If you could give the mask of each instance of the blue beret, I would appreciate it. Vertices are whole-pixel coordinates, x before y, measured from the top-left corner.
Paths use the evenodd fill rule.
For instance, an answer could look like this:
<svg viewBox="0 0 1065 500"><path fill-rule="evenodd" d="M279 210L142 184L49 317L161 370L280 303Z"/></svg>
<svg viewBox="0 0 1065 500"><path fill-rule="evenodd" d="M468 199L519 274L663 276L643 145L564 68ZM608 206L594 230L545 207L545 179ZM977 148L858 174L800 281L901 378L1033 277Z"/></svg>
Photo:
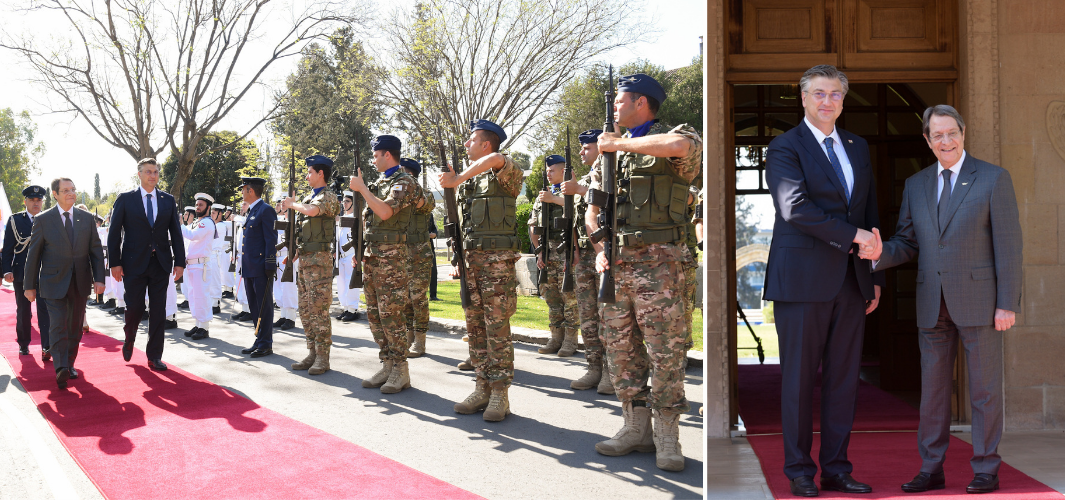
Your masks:
<svg viewBox="0 0 1065 500"><path fill-rule="evenodd" d="M589 129L579 134L578 139L581 144L588 144L597 142L597 140L602 131L601 129Z"/></svg>
<svg viewBox="0 0 1065 500"><path fill-rule="evenodd" d="M252 186L265 186L266 181L264 178L256 177L242 177L241 179L242 183L241 186L249 185Z"/></svg>
<svg viewBox="0 0 1065 500"><path fill-rule="evenodd" d="M371 142L372 150L377 151L382 150L389 151L402 150L402 142L397 137L390 135L382 135L377 137Z"/></svg>
<svg viewBox="0 0 1065 500"><path fill-rule="evenodd" d="M410 170L412 174L416 176L420 174L422 168L419 162L413 159L409 158L401 158L400 165Z"/></svg>
<svg viewBox="0 0 1065 500"><path fill-rule="evenodd" d="M43 199L46 194L45 188L36 185L32 185L27 187L22 191L22 195L26 198L34 198Z"/></svg>
<svg viewBox="0 0 1065 500"><path fill-rule="evenodd" d="M547 166L549 166L560 163L565 163L565 158L560 155L554 154L556 155L550 155L546 157L546 162Z"/></svg>
<svg viewBox="0 0 1065 500"><path fill-rule="evenodd" d="M323 165L327 167L332 168L334 162L327 157L320 155L313 155L305 159L306 165L310 166L315 165Z"/></svg>
<svg viewBox="0 0 1065 500"><path fill-rule="evenodd" d="M663 103L666 97L663 87L653 78L644 74L632 74L634 75L623 76L619 77L618 92L632 92L639 93L654 98L659 104Z"/></svg>
<svg viewBox="0 0 1065 500"><path fill-rule="evenodd" d="M479 130L483 130L490 131L497 134L501 143L506 140L507 136L503 129L496 124L488 120L481 119L479 120L471 121L471 132Z"/></svg>

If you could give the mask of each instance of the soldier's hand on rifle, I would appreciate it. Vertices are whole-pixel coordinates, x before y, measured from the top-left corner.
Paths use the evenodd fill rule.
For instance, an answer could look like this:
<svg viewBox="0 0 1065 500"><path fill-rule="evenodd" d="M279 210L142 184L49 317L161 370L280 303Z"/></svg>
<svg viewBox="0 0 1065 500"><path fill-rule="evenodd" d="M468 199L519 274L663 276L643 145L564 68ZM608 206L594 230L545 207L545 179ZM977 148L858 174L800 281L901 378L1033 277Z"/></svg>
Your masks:
<svg viewBox="0 0 1065 500"><path fill-rule="evenodd" d="M610 265L606 257L604 252L598 252L596 259L596 264L595 262L597 272L603 272L610 268Z"/></svg>
<svg viewBox="0 0 1065 500"><path fill-rule="evenodd" d="M294 202L294 198L291 196L288 197L282 200L281 204L281 208L283 211L291 209Z"/></svg>
<svg viewBox="0 0 1065 500"><path fill-rule="evenodd" d="M579 195L584 196L587 192L587 187L579 184L575 179L572 179L564 182L560 186L562 194L567 196L574 195Z"/></svg>
<svg viewBox="0 0 1065 500"><path fill-rule="evenodd" d="M537 265L538 269L545 269L546 266L542 259L542 255L537 254Z"/></svg>
<svg viewBox="0 0 1065 500"><path fill-rule="evenodd" d="M457 187L460 183L457 175L449 163L446 170L439 174L438 180L442 188L452 188Z"/></svg>
<svg viewBox="0 0 1065 500"><path fill-rule="evenodd" d="M564 198L561 196L555 195L547 191L540 191L537 197L537 201L539 201L543 204L544 203L550 203L558 205L564 205Z"/></svg>
<svg viewBox="0 0 1065 500"><path fill-rule="evenodd" d="M622 135L618 132L604 132L600 134L597 142L600 153L613 152L618 151L618 139L622 139Z"/></svg>
<svg viewBox="0 0 1065 500"><path fill-rule="evenodd" d="M362 177L361 170L357 171L355 176L352 176L349 182L349 188L354 192L364 194L366 190L366 186L364 182Z"/></svg>

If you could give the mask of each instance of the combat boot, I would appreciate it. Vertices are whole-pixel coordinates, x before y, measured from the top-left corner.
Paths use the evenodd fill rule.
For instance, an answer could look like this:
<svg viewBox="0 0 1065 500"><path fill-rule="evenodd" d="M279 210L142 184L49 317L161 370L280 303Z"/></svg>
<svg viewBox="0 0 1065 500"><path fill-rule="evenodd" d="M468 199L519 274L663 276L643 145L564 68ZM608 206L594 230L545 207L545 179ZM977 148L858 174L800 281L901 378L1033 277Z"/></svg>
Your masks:
<svg viewBox="0 0 1065 500"><path fill-rule="evenodd" d="M409 324L407 330L406 338L408 345L413 345L413 344L415 340L415 334Z"/></svg>
<svg viewBox="0 0 1065 500"><path fill-rule="evenodd" d="M408 362L406 360L395 363L386 383L381 388L381 392L385 394L392 394L397 393L411 386L410 381L408 367Z"/></svg>
<svg viewBox="0 0 1065 500"><path fill-rule="evenodd" d="M609 372L606 368L604 360L604 368L602 371L602 377L598 384L597 393L607 395L612 395L616 393L616 391L612 383Z"/></svg>
<svg viewBox="0 0 1065 500"><path fill-rule="evenodd" d="M603 376L602 364L599 362L595 363L589 362L587 371L580 379L571 382L571 389L578 390L584 390L592 388L599 384Z"/></svg>
<svg viewBox="0 0 1065 500"><path fill-rule="evenodd" d="M662 470L673 471L682 471L685 466L685 461L679 441L679 420L680 414L666 410L654 410L654 417L653 441L655 446L656 456L656 466Z"/></svg>
<svg viewBox="0 0 1065 500"><path fill-rule="evenodd" d="M561 328L551 327L551 338L545 346L538 349L538 353L543 354L553 354L559 351L562 345L563 331Z"/></svg>
<svg viewBox="0 0 1065 500"><path fill-rule="evenodd" d="M309 349L309 354L301 361L297 363L293 363L291 366L291 370L306 370L312 367L315 362L316 356L316 351L313 347Z"/></svg>
<svg viewBox="0 0 1065 500"><path fill-rule="evenodd" d="M308 374L311 375L318 375L323 374L330 369L329 362L330 346L316 346L316 357L313 366L309 367Z"/></svg>
<svg viewBox="0 0 1065 500"><path fill-rule="evenodd" d="M496 381L491 384L491 393L489 402L483 414L483 420L488 421L497 422L505 419L506 415L510 413L508 393L509 387L504 381Z"/></svg>
<svg viewBox="0 0 1065 500"><path fill-rule="evenodd" d="M564 337L561 345L557 352L558 357L567 357L573 355L576 351L578 347L577 334L577 328L567 328L565 331Z"/></svg>
<svg viewBox="0 0 1065 500"><path fill-rule="evenodd" d="M645 452L655 452L655 445L651 422L651 410L644 406L636 406L630 401L623 403L623 414L624 424L620 431L611 439L599 442L595 446L597 453L609 456L623 456L634 451Z"/></svg>
<svg viewBox="0 0 1065 500"><path fill-rule="evenodd" d="M488 406L490 399L490 393L487 379L478 377L476 380L475 390L464 400L454 406L455 411L461 414L471 414L484 409Z"/></svg>
<svg viewBox="0 0 1065 500"><path fill-rule="evenodd" d="M472 364L472 358L468 357L465 361L459 363L457 366L460 370L465 371L471 371L475 368Z"/></svg>
<svg viewBox="0 0 1065 500"><path fill-rule="evenodd" d="M381 370L376 373L369 379L362 381L362 387L367 388L376 388L382 386L387 380L393 368L394 364L392 360L384 360L382 366Z"/></svg>
<svg viewBox="0 0 1065 500"><path fill-rule="evenodd" d="M412 343L407 355L408 358L412 358L419 357L425 353L426 333L416 333L413 343Z"/></svg>

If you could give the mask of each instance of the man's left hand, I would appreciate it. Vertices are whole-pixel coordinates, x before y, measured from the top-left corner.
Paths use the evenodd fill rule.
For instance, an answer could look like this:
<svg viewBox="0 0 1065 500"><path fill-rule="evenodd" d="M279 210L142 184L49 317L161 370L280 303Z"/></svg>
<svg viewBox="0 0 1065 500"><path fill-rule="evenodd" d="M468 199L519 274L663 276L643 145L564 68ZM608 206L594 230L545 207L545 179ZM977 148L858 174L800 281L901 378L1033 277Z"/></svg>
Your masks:
<svg viewBox="0 0 1065 500"><path fill-rule="evenodd" d="M36 290L34 289L28 289L24 291L24 295L27 299L30 302L34 302L36 297Z"/></svg>
<svg viewBox="0 0 1065 500"><path fill-rule="evenodd" d="M995 325L995 329L998 331L1005 331L1011 328L1015 323L1015 312L996 308L994 317Z"/></svg>
<svg viewBox="0 0 1065 500"><path fill-rule="evenodd" d="M878 285L874 285L874 289L875 295L874 299L866 301L866 310L865 312L867 315L871 313L877 308L881 294L881 287Z"/></svg>
<svg viewBox="0 0 1065 500"><path fill-rule="evenodd" d="M176 266L173 268L174 280L175 282L183 277L183 267Z"/></svg>
<svg viewBox="0 0 1065 500"><path fill-rule="evenodd" d="M95 282L94 285L94 290L95 294L99 295L103 294L106 288L104 283L99 282Z"/></svg>

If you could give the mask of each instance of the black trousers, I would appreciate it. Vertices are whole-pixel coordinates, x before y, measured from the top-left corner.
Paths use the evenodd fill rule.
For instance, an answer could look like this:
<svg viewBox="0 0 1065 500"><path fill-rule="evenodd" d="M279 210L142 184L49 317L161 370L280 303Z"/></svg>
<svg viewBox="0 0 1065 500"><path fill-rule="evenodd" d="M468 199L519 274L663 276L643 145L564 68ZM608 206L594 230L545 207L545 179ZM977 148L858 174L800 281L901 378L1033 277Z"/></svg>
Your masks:
<svg viewBox="0 0 1065 500"><path fill-rule="evenodd" d="M272 327L274 311L273 307L272 288L273 280L269 277L262 276L258 277L247 277L243 278L246 294L254 325L258 325L258 332L252 348L259 349L272 348Z"/></svg>
<svg viewBox="0 0 1065 500"><path fill-rule="evenodd" d="M25 297L23 282L16 279L13 283L16 296L17 315L16 328L17 343L22 348L28 347L31 340L31 319L32 315L31 308L32 303ZM47 306L41 296L38 288L36 305L38 320L38 329L40 333L42 350L48 350L50 346L50 318Z"/></svg>
<svg viewBox="0 0 1065 500"><path fill-rule="evenodd" d="M431 277L429 285L429 290L430 298L437 299L438 274L437 266L435 262L435 255L434 257L434 262L431 268Z"/></svg>
<svg viewBox="0 0 1065 500"><path fill-rule="evenodd" d="M143 274L133 276L126 274L123 278L124 285L125 319L124 333L126 342L134 342L141 319L145 310L145 293L147 290L149 309L148 341L145 352L148 359L161 360L164 346L164 325L166 313L167 287L171 274L162 268L155 256L149 260L149 265Z"/></svg>
<svg viewBox="0 0 1065 500"><path fill-rule="evenodd" d="M53 365L57 371L61 368L70 368L74 365L79 349L83 333L82 328L85 314L87 293L84 288L78 286L75 277L71 276L70 283L66 296L60 299L44 299L50 315L50 331L49 336L51 341L50 350L53 360Z"/></svg>
<svg viewBox="0 0 1065 500"><path fill-rule="evenodd" d="M846 455L855 413L865 322L865 301L857 282L852 259L840 290L833 300L825 302L774 302L782 376L782 426L785 456L784 474L790 479L802 476L816 476L817 468L810 455L812 443L812 394L819 368L822 372L820 423L820 462L822 478L852 472L853 468Z"/></svg>

